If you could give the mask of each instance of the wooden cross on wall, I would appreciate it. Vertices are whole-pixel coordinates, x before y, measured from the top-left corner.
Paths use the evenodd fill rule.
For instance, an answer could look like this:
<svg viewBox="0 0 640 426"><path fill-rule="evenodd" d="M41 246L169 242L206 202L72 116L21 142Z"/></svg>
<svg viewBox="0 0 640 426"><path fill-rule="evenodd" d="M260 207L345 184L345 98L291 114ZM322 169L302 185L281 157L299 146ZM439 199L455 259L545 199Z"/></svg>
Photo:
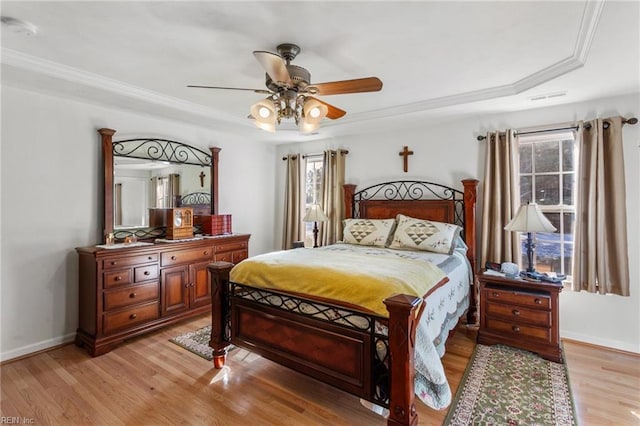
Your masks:
<svg viewBox="0 0 640 426"><path fill-rule="evenodd" d="M206 175L205 174L202 170L200 174L200 176L199 174L201 185L201 187L204 187L204 179Z"/></svg>
<svg viewBox="0 0 640 426"><path fill-rule="evenodd" d="M405 157L403 158L404 172L408 172L408 156L414 154L414 152L408 149L408 146L404 146L403 151L400 152L399 155Z"/></svg>

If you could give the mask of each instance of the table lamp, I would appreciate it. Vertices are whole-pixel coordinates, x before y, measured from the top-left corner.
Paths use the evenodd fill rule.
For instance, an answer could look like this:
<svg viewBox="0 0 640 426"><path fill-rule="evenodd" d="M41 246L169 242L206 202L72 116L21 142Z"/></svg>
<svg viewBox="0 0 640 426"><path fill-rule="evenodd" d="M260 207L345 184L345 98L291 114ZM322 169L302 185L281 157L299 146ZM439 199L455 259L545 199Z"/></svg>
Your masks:
<svg viewBox="0 0 640 426"><path fill-rule="evenodd" d="M325 214L320 205L316 204L312 204L307 210L305 215L303 219L304 222L314 222L313 234L314 236L314 248L318 247L317 241L318 231L317 222L322 222L330 220Z"/></svg>
<svg viewBox="0 0 640 426"><path fill-rule="evenodd" d="M528 263L527 272L536 272L533 263L533 254L535 247L532 237L532 232L552 232L557 229L551 223L543 214L536 203L529 203L521 205L515 217L503 228L508 231L519 232L527 232L527 255Z"/></svg>

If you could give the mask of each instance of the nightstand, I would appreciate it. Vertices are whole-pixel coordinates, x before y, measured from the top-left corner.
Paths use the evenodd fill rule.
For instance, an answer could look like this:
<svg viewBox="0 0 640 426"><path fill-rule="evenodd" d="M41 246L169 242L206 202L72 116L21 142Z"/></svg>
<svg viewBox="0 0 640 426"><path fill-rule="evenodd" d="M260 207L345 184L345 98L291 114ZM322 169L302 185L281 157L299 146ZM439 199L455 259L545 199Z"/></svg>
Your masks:
<svg viewBox="0 0 640 426"><path fill-rule="evenodd" d="M478 279L480 286L480 326L477 342L481 344L490 345L499 343L534 352L546 359L556 362L562 362L562 355L559 336L559 294L562 289L562 283L552 283L505 278L505 277L480 273Z"/></svg>

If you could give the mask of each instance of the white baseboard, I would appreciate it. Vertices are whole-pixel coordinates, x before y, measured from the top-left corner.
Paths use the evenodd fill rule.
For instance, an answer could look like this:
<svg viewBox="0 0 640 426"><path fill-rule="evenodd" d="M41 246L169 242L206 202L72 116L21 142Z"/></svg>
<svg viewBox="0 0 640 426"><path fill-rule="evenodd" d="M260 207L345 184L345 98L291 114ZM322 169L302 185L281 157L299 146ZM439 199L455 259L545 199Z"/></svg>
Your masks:
<svg viewBox="0 0 640 426"><path fill-rule="evenodd" d="M2 362L48 349L53 347L75 341L76 333L71 333L66 335L46 340L25 346L4 352L0 352L0 362Z"/></svg>
<svg viewBox="0 0 640 426"><path fill-rule="evenodd" d="M564 331L560 330L560 337L586 343L590 344L619 350L633 353L640 354L640 345L634 345L627 342L609 339L605 339L583 334Z"/></svg>

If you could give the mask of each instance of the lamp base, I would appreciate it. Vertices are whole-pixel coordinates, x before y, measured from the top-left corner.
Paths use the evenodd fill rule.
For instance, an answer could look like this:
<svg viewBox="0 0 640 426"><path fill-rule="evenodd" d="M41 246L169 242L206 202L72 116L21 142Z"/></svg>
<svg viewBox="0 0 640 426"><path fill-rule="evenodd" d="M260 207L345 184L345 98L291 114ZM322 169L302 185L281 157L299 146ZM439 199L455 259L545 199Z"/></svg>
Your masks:
<svg viewBox="0 0 640 426"><path fill-rule="evenodd" d="M314 243L313 248L317 248L318 246L317 240L318 238L318 233L319 231L317 226L317 222L314 222L313 234L314 236Z"/></svg>

